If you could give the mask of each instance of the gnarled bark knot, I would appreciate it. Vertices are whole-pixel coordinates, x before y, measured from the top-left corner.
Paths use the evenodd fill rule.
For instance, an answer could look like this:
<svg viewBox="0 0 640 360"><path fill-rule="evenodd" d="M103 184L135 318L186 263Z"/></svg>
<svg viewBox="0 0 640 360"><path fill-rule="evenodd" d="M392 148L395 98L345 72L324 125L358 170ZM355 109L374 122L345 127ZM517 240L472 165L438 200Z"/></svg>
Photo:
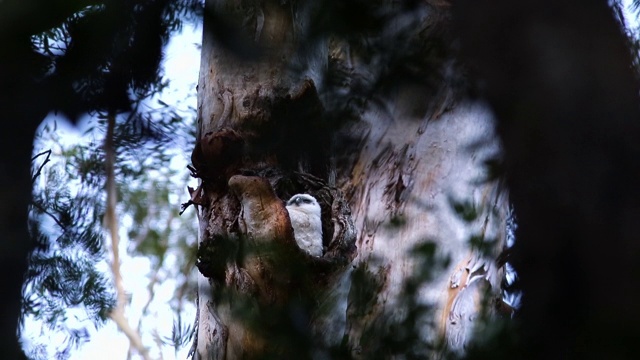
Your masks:
<svg viewBox="0 0 640 360"><path fill-rule="evenodd" d="M348 205L339 190L328 186L319 179L307 174L295 173L285 176L272 171L264 171L262 176L233 175L228 181L229 191L238 199L240 206L235 225L227 237L219 235L203 241L198 252L198 267L204 275L224 285L256 297L266 304L285 303L292 292L314 292L320 290L319 284L329 284L333 275L355 257L355 230ZM306 192L316 197L323 211L324 252L322 257L313 257L298 249L284 199L297 192Z"/></svg>
<svg viewBox="0 0 640 360"><path fill-rule="evenodd" d="M207 206L207 195L213 190L218 190L227 186L227 181L237 170L241 165L244 154L244 149L245 141L241 135L233 129L224 128L214 132L211 131L204 134L196 143L191 155L191 161L193 165L186 166L190 171L192 176L201 180L200 185L195 189L187 187L191 199L181 205L181 214L191 205Z"/></svg>

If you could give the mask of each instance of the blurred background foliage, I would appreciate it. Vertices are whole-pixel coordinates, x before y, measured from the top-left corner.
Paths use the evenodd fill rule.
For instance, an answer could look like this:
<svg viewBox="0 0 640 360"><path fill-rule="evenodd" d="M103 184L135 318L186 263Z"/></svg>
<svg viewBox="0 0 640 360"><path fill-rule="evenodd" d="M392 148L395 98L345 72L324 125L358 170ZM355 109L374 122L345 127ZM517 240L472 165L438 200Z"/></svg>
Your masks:
<svg viewBox="0 0 640 360"><path fill-rule="evenodd" d="M131 302L134 295L146 299L131 317L139 319L137 330L150 335L158 348L168 346L183 347L191 332L195 289L194 266L197 235L193 211L177 216L189 174L184 170L195 134L195 110L193 106L180 108L180 102L189 97L195 97L195 86L170 105L163 100L170 85L160 66L164 47L172 34L180 32L185 23L195 23L200 17L199 1L113 1L106 3L86 4L54 26L31 36L32 52L37 55L40 82L56 86L58 115L51 114L36 133L32 163L33 195L29 216L29 233L36 247L29 257L29 267L24 284L21 334L28 356L35 359L68 358L78 346L88 341L93 327L101 327L115 304L114 291L103 221L105 209L105 169L103 148L107 114L117 114L114 141L117 159L115 166L118 189L117 213L120 220L122 266L136 258L146 260L132 269L145 274L124 274L126 284L132 286L127 277L148 279L141 288L127 288ZM159 307L166 302L176 320L173 330L160 332L155 325ZM83 134L59 128L58 122L67 127L65 117L76 123L83 113L89 114L78 124ZM169 286L171 290L162 289L163 295L157 301L155 292L162 286ZM181 321L186 307L189 321ZM163 317L172 318L165 307ZM64 6L58 6L57 11L70 10Z"/></svg>
<svg viewBox="0 0 640 360"><path fill-rule="evenodd" d="M68 354L71 347L87 341L89 334L86 327L102 325L114 304L115 298L109 267L111 258L106 250L109 239L105 237L102 220L105 212L103 137L105 122L94 117L89 123L83 136L70 141L59 137L55 120L45 122L35 142L35 150L45 149L43 155L34 158L34 188L30 219L30 231L38 246L30 257L30 265L25 284L24 317L32 317L46 329L66 333L66 345L53 350L57 355ZM143 288L129 289L130 296L146 291L147 301L142 308L138 327L149 332L154 331L154 314L149 313L156 287L166 282L176 288L170 298L159 301L168 301L176 319L182 318L185 306L192 312L195 295L195 253L197 236L194 213L190 211L178 217L180 203L184 196L188 175L180 165L186 164L187 139L193 139L194 113L181 118L166 104L162 109L163 113L142 136L129 119L121 118L115 133L117 149L116 180L118 187L118 202L117 211L121 226L123 264L133 258L147 258L148 266L138 266L148 280ZM31 337L32 346L42 352L44 343L32 328L23 330L23 336ZM92 321L73 322L78 327L62 326L71 315ZM174 340L171 334L156 334L158 338L167 337L172 341L162 340L173 345ZM37 358L51 358L48 351L45 356L30 354ZM125 272L123 276L126 284L130 275Z"/></svg>

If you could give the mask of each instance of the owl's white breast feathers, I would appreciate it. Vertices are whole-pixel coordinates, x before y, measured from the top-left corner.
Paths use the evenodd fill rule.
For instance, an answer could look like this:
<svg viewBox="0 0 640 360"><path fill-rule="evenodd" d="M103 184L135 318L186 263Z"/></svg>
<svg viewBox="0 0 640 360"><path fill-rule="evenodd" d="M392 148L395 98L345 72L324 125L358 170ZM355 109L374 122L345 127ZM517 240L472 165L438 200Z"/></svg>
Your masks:
<svg viewBox="0 0 640 360"><path fill-rule="evenodd" d="M323 247L322 246L322 233L321 210L317 200L308 194L296 194L287 203L286 207L289 214L294 233L295 239L299 247L310 255L318 257L322 256Z"/></svg>

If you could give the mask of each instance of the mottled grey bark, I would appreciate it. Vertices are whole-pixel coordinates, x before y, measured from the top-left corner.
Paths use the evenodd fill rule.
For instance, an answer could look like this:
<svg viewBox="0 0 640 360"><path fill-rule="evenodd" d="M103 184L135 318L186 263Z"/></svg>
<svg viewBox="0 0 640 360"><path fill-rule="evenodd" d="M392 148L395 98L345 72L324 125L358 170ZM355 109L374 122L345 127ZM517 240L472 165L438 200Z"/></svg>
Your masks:
<svg viewBox="0 0 640 360"><path fill-rule="evenodd" d="M206 18L199 86L198 143L192 160L204 184L191 195L194 202L199 204L200 248L218 248L199 267L208 277L200 276L197 359L231 359L288 353L250 330L234 313L232 297L225 289L249 296L257 303L292 304L288 294L281 294L279 284L262 286L259 273L252 270L255 258L242 262L224 260L222 267L215 264L216 254L241 252L233 247L256 238L257 228L246 225L248 212L268 207L276 214L290 187L310 191L323 205L325 255L319 260L301 260L316 287L311 291L303 286L299 287L311 295L307 327L315 350L298 356L330 356L337 351L348 352L356 358L391 357L398 351L384 348L381 338L394 336L387 329L406 320L424 305L429 309L416 315L414 330L419 341L410 351L424 356L444 336L453 350L463 350L480 305L469 307L467 298L478 298L485 284L496 285L497 274L491 252L485 255L469 244L472 237L496 251L504 234L506 196L488 176L484 162L498 156L500 150L494 136L491 112L481 103L465 100L456 76L457 67L440 58L420 73L438 72L437 83L403 85L401 78L394 89L377 93L356 109L357 121L340 120L332 128L323 122L336 94L326 94L322 80L331 46L331 58L348 71L352 83L368 80L375 62L364 62L347 43L320 41L301 57L297 41L315 10L305 2L287 3L270 2L210 1L206 6L217 15ZM422 4L410 18L399 17L389 24L389 35L412 28L410 40L420 45L446 28L442 7ZM257 62L241 58L225 45L211 22L227 12L225 19L239 18L242 31L262 55ZM260 254L256 263L272 275L283 271ZM242 138L241 154L234 158L229 151L238 138ZM262 220L269 227L288 222L275 217ZM349 243L354 231L357 253ZM472 210L476 216L465 216L463 209ZM429 254L429 244L435 245L435 254ZM415 255L415 248L422 249L423 256ZM344 104L362 99L342 99ZM259 192L250 182L259 183Z"/></svg>

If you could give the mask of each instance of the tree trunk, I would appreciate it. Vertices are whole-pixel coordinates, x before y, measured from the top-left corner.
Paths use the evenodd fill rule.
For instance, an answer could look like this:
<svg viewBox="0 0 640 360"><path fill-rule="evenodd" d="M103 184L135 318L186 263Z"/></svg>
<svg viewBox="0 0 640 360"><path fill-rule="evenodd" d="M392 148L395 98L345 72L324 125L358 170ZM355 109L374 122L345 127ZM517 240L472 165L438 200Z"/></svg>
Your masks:
<svg viewBox="0 0 640 360"><path fill-rule="evenodd" d="M437 71L439 82L407 84L400 80L389 89L370 95L353 120L328 121L331 96L322 77L327 72L329 48L335 60L350 68L353 79L369 74L373 65L354 55L348 43L319 41L310 49L300 47L308 25L319 10L300 1L295 5L269 1L249 4L235 1L208 1L206 14L199 84L198 137L192 157L194 175L202 179L200 188L192 190L191 203L197 204L200 224L199 259L199 307L196 355L198 359L235 359L239 358L335 356L348 354L356 358L389 357L398 354L430 355L443 338L451 351L463 351L476 317L480 315L481 295L489 285L496 292L498 273L493 260L504 236L506 197L484 164L499 157L500 150L493 133L492 116L483 104L463 99L452 62L441 59L420 73ZM297 249L283 201L297 192L311 192L322 206L324 255L320 259L307 256ZM415 12L418 25L408 42L420 36L438 36L432 28L443 29L443 9L425 3ZM244 33L252 46L230 48L229 38L242 39ZM389 29L406 28L409 20L398 16ZM242 58L242 54L259 54L259 59ZM341 104L352 101L346 95Z"/></svg>

